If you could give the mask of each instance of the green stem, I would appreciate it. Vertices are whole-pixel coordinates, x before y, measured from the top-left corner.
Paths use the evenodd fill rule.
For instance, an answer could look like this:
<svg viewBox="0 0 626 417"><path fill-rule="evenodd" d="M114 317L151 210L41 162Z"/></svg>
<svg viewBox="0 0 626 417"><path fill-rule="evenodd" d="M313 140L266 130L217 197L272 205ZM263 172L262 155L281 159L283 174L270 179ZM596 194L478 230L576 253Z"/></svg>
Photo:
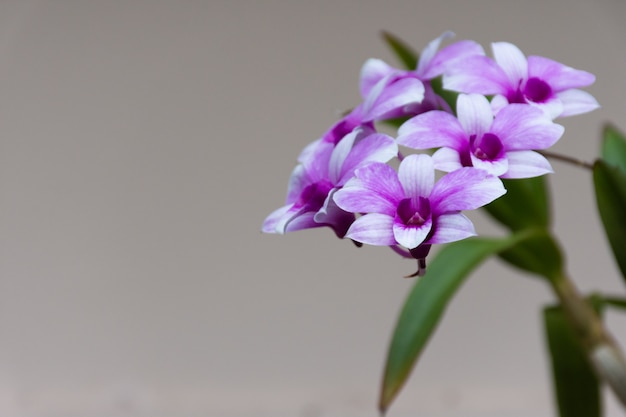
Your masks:
<svg viewBox="0 0 626 417"><path fill-rule="evenodd" d="M570 279L566 275L562 274L551 278L550 283L561 303L573 327L589 356L591 363L599 377L608 383L622 404L626 407L626 360L619 346L603 324L597 313L583 297Z"/></svg>
<svg viewBox="0 0 626 417"><path fill-rule="evenodd" d="M553 159L572 164L576 166L588 169L593 171L593 164L576 158L548 151L543 150L537 152L548 158Z"/></svg>

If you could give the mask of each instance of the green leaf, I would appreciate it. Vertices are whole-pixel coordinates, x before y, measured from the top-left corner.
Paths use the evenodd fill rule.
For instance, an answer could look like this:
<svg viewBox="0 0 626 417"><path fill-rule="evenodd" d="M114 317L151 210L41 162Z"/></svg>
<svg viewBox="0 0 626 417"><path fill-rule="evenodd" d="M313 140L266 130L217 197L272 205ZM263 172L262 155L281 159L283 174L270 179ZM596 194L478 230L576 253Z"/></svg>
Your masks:
<svg viewBox="0 0 626 417"><path fill-rule="evenodd" d="M392 50L405 67L406 69L411 70L416 69L418 60L418 54L405 42L401 39L395 35L391 33L386 31L382 31L381 35L383 39Z"/></svg>
<svg viewBox="0 0 626 417"><path fill-rule="evenodd" d="M514 232L532 227L548 228L550 225L549 191L544 176L532 178L524 179L515 179L503 180L507 193L503 196L483 208L496 220Z"/></svg>
<svg viewBox="0 0 626 417"><path fill-rule="evenodd" d="M601 160L597 160L594 164L593 172L593 176L596 194L596 200L598 208L604 227L607 236L615 258L624 278L626 279L626 173L622 172L619 168L612 166Z"/></svg>
<svg viewBox="0 0 626 417"><path fill-rule="evenodd" d="M552 364L553 378L556 399L561 417L600 417L602 407L598 380L589 362L584 349L571 326L564 312L560 306L552 306L544 309L544 322L548 346Z"/></svg>
<svg viewBox="0 0 626 417"><path fill-rule="evenodd" d="M388 352L378 408L384 413L396 396L408 378L414 365L436 327L450 300L469 273L488 257L533 236L535 232L521 232L502 239L474 238L446 245L429 265L425 276L418 280L409 295L399 316Z"/></svg>
<svg viewBox="0 0 626 417"><path fill-rule="evenodd" d="M626 175L626 138L624 134L617 130L618 129L608 123L604 128L603 135L602 149L601 151L603 159L610 165L618 167Z"/></svg>
<svg viewBox="0 0 626 417"><path fill-rule="evenodd" d="M533 236L518 243L510 248L499 253L500 258L512 265L528 272L542 276L550 279L561 275L563 264L563 257L559 248L553 237L545 230L540 229Z"/></svg>

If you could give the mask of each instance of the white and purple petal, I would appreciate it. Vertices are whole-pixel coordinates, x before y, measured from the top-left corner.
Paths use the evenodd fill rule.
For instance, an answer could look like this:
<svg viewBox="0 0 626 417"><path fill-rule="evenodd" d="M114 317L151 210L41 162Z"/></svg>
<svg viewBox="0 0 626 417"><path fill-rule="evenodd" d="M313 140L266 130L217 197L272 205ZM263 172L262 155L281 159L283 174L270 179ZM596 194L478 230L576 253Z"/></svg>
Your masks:
<svg viewBox="0 0 626 417"><path fill-rule="evenodd" d="M380 213L394 216L397 208L397 200L391 200L386 196L377 191L363 188L355 186L353 187L348 186L341 189L334 193L333 198L338 207L346 211L354 213Z"/></svg>
<svg viewBox="0 0 626 417"><path fill-rule="evenodd" d="M440 179L435 185L430 197L431 211L435 217L442 214L464 210L474 210L487 204L506 193L506 191L500 179L489 174L485 171L470 167L466 167L447 174Z"/></svg>
<svg viewBox="0 0 626 417"><path fill-rule="evenodd" d="M443 214L437 217L436 219L433 233L426 243L431 244L442 244L460 240L477 235L473 225L469 218L460 213L453 213L451 214Z"/></svg>
<svg viewBox="0 0 626 417"><path fill-rule="evenodd" d="M450 114L442 111L434 110L416 116L410 119L400 126L396 140L399 145L406 146L415 149L427 149L441 147L447 147L457 149L462 148L468 141L467 135L457 118Z"/></svg>
<svg viewBox="0 0 626 417"><path fill-rule="evenodd" d="M502 141L505 150L522 150L545 149L551 146L558 141L564 132L564 128L560 125L554 123L540 110L532 106L521 104L511 104L499 111L491 127L491 132L495 135Z"/></svg>
<svg viewBox="0 0 626 417"><path fill-rule="evenodd" d="M459 151L453 149L444 147L437 150L432 156L433 161L435 169L445 172L450 172L454 171L463 167L461 160Z"/></svg>
<svg viewBox="0 0 626 417"><path fill-rule="evenodd" d="M600 106L596 99L590 94L584 91L575 89L568 89L570 90L563 91L556 94L558 99L562 102L563 109L559 116L563 117L577 115L592 111L600 107Z"/></svg>
<svg viewBox="0 0 626 417"><path fill-rule="evenodd" d="M362 121L367 122L389 118L402 116L405 108L414 106L420 104L424 97L425 89L423 83L419 79L412 77L396 79L387 77L383 79L373 88L365 99L363 105L363 110Z"/></svg>
<svg viewBox="0 0 626 417"><path fill-rule="evenodd" d="M573 88L578 88L591 85L595 80L595 76L588 72L572 68L550 59L538 56L528 56L528 77L535 77L547 82L554 91L558 92Z"/></svg>
<svg viewBox="0 0 626 417"><path fill-rule="evenodd" d="M348 180L354 176L355 169L369 162L380 162L385 163L398 155L398 146L393 138L385 134L365 131L365 136L361 138L361 134L357 136L357 140L341 165L338 177L334 185L343 186Z"/></svg>
<svg viewBox="0 0 626 417"><path fill-rule="evenodd" d="M437 38L433 40L423 49L419 55L419 61L416 70L416 72L420 78L426 80L434 77L427 77L429 70L433 64L433 60L442 41L450 38L454 37L454 33L450 31L446 31L441 35Z"/></svg>
<svg viewBox="0 0 626 417"><path fill-rule="evenodd" d="M502 178L529 178L543 175L553 172L552 168L547 159L538 153L530 150L528 151L513 151L507 152L506 156L508 160L508 170L505 174L500 176Z"/></svg>
<svg viewBox="0 0 626 417"><path fill-rule="evenodd" d="M474 135L480 137L488 131L494 119L493 112L489 102L485 96L478 94L460 94L457 99L457 116L460 123L468 136Z"/></svg>
<svg viewBox="0 0 626 417"><path fill-rule="evenodd" d="M478 43L468 40L462 40L449 45L438 52L429 62L422 65L423 55L420 56L420 64L418 67L418 75L421 79L426 80L434 78L447 72L448 68L456 62L464 60L471 56L475 55L480 56L484 55L484 50Z"/></svg>
<svg viewBox="0 0 626 417"><path fill-rule="evenodd" d="M371 58L366 61L361 69L360 76L360 93L363 98L367 97L370 92L379 81L388 76L399 71L398 69L392 67L380 59Z"/></svg>
<svg viewBox="0 0 626 417"><path fill-rule="evenodd" d="M449 67L443 78L443 88L464 93L475 93L487 95L501 94L507 96L511 88L509 79L501 67L489 57L476 55L457 61Z"/></svg>
<svg viewBox="0 0 626 417"><path fill-rule="evenodd" d="M375 162L371 162L355 170L355 177L348 181L341 190L345 190L351 187L356 187L368 190L377 193L383 198L393 203L395 208L401 199L405 198L404 192L395 170L387 164ZM358 210L354 212L366 212ZM345 209L351 212L352 209Z"/></svg>
<svg viewBox="0 0 626 417"><path fill-rule="evenodd" d="M508 42L497 42L492 44L492 49L496 63L502 68L508 79L510 88L515 90L519 85L519 81L526 79L528 75L528 63L526 57L518 47Z"/></svg>
<svg viewBox="0 0 626 417"><path fill-rule="evenodd" d="M420 197L429 197L433 188L435 179L435 174L433 162L430 156L423 154L418 155L412 154L403 159L399 166L398 175L399 180L403 187L405 196L409 198Z"/></svg>
<svg viewBox="0 0 626 417"><path fill-rule="evenodd" d="M376 213L371 213L360 217L355 220L346 233L345 237L366 244L381 246L389 246L397 244L393 232L394 217L388 215Z"/></svg>

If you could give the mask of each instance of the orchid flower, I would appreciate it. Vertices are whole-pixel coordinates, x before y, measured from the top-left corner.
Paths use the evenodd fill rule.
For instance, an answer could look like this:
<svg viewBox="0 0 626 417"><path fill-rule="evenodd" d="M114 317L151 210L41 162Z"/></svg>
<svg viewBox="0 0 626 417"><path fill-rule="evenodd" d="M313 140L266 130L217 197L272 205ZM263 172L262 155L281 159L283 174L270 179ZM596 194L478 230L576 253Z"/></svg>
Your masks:
<svg viewBox="0 0 626 417"><path fill-rule="evenodd" d="M448 174L435 183L434 165L430 155L410 155L403 159L397 172L389 165L375 162L362 166L355 171L355 176L334 194L335 204L347 212L365 213L351 224L345 236L355 241L367 244L385 246L400 245L408 249L419 262L421 274L425 265L424 260L432 244L446 243L463 239L475 235L473 223L459 211L476 209L491 202L506 192L500 180L484 171L473 168L463 168Z"/></svg>
<svg viewBox="0 0 626 417"><path fill-rule="evenodd" d="M433 155L435 168L449 173L462 167L475 167L502 178L523 178L539 176L553 171L546 158L534 151L549 148L563 135L564 127L553 122L540 110L531 106L520 104L509 104L494 116L490 104L484 96L476 94L460 94L457 101L457 117L442 111L433 111L416 116L403 124L398 131L397 144L416 149L440 148Z"/></svg>
<svg viewBox="0 0 626 417"><path fill-rule="evenodd" d="M366 127L360 127L345 136L336 144L319 139L306 147L299 157L300 164L293 170L289 183L286 204L269 215L263 223L262 230L267 233L283 233L302 229L326 226L332 227L338 237L343 237L355 216L337 207L331 198L334 192L339 189L353 176L355 169L368 162L386 162L397 155L398 150L393 138L376 132Z"/></svg>
<svg viewBox="0 0 626 417"><path fill-rule="evenodd" d="M538 56L525 56L515 45L504 42L492 43L494 59L484 56L475 55L454 63L444 75L443 88L464 93L477 93L485 95L496 95L491 102L496 112L509 103L521 103L534 105L542 109L552 118L570 116L588 112L600 107L594 97L578 88L591 85L595 80L595 75L569 67L550 59Z"/></svg>

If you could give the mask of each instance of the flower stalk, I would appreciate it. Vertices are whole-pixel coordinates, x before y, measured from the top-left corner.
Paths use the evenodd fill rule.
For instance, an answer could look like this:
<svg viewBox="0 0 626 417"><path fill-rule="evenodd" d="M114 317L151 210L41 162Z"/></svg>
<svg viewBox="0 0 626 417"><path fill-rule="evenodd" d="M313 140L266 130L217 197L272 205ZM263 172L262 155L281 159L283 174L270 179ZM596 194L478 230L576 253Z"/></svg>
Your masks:
<svg viewBox="0 0 626 417"><path fill-rule="evenodd" d="M552 277L549 281L553 290L557 296L572 326L588 355L592 366L600 378L607 382L621 403L626 407L626 359L621 349L615 340L605 327L596 311L592 307L583 297L569 277L563 274Z"/></svg>

